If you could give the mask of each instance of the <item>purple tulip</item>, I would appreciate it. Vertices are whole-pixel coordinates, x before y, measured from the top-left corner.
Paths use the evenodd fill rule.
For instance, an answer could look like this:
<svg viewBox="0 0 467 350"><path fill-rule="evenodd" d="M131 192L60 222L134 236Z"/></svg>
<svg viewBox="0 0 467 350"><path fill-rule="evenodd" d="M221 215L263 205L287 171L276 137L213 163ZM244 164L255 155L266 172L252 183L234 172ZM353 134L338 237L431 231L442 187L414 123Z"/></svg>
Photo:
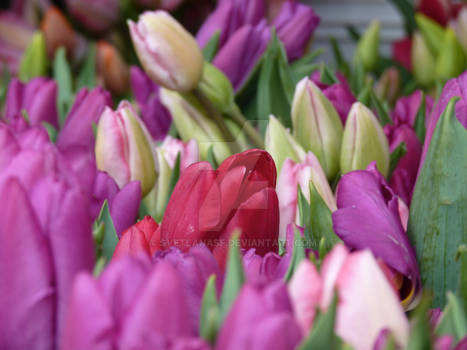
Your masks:
<svg viewBox="0 0 467 350"><path fill-rule="evenodd" d="M9 70L13 75L17 74L19 66L23 53L30 41L34 32L34 28L28 24L18 16L11 12L0 11L0 21L2 24L0 27L0 62L5 62Z"/></svg>
<svg viewBox="0 0 467 350"><path fill-rule="evenodd" d="M401 290L401 300L406 307L410 307L420 292L420 278L414 250L409 241L400 219L399 212L398 198L372 163L367 170L353 171L343 176L338 184L337 193L337 210L332 215L334 231L344 242L349 248L358 250L370 249L376 257L382 260L396 275L403 276L404 280L402 285L396 284L396 288Z"/></svg>
<svg viewBox="0 0 467 350"><path fill-rule="evenodd" d="M408 96L400 98L396 103L395 107L391 114L391 117L395 125L406 124L413 127L416 119L417 113L421 103L422 93L419 89ZM426 119L425 124L427 125L429 120L428 118L432 110L433 106L433 99L429 96L425 96L426 112Z"/></svg>
<svg viewBox="0 0 467 350"><path fill-rule="evenodd" d="M340 82L330 85L321 83L320 72L316 71L311 76L311 80L321 89L323 93L331 102L336 109L340 117L343 124L345 125L346 120L353 103L357 101L353 94L345 77L338 73L337 76Z"/></svg>
<svg viewBox="0 0 467 350"><path fill-rule="evenodd" d="M61 345L62 349L125 349L135 348L144 349L208 349L207 345L192 332L183 286L183 279L175 268L167 262L162 262L151 268L148 259L127 257L113 261L96 282L89 274L82 274L77 277L71 294L64 335Z"/></svg>
<svg viewBox="0 0 467 350"><path fill-rule="evenodd" d="M243 349L247 350L254 349L291 349L298 345L302 335L299 327L294 318L291 304L288 296L286 287L283 282L279 280L266 285L258 285L249 283L243 286L236 299L220 330L215 348L224 350Z"/></svg>
<svg viewBox="0 0 467 350"><path fill-rule="evenodd" d="M198 42L201 47L204 47L217 30L220 32L219 47L222 47L235 32L241 27L245 25L256 25L265 17L265 7L264 0L222 0L216 9L207 19L198 32L196 37Z"/></svg>
<svg viewBox="0 0 467 350"><path fill-rule="evenodd" d="M136 100L141 110L141 118L154 140L162 140L167 134L170 128L172 118L170 113L160 100L159 91L159 86L152 81L140 68L133 66L130 71L131 87Z"/></svg>
<svg viewBox="0 0 467 350"><path fill-rule="evenodd" d="M467 91L465 87L467 86L467 71L458 76L460 77L450 79L445 85L443 89L440 97L430 116L426 133L425 141L423 146L423 150L419 168L419 173L423 165L435 128L440 117L452 97L460 97L460 99L455 106L455 114L459 122L467 129Z"/></svg>
<svg viewBox="0 0 467 350"><path fill-rule="evenodd" d="M422 150L422 146L417 136L412 128L409 125L403 124L395 128L392 124L385 127L386 136L388 137L390 150L392 152L403 142L405 143L407 151L405 155L401 158L392 174L389 184L396 194L403 199L406 204L410 205L413 191L415 184L420 159Z"/></svg>
<svg viewBox="0 0 467 350"><path fill-rule="evenodd" d="M226 43L219 51L213 61L214 65L220 69L230 80L235 90L237 90L241 87L264 52L270 39L270 31L264 20L255 26L247 25L242 27L233 34Z"/></svg>
<svg viewBox="0 0 467 350"><path fill-rule="evenodd" d="M310 41L314 31L320 22L320 18L315 13L311 7L294 1L287 1L282 6L277 17L274 20L273 25L276 29L278 37L283 43L289 60L292 61L302 57Z"/></svg>
<svg viewBox="0 0 467 350"><path fill-rule="evenodd" d="M120 6L118 0L67 0L66 3L68 9L73 17L83 26L88 30L100 34L110 29L118 21L120 13Z"/></svg>
<svg viewBox="0 0 467 350"><path fill-rule="evenodd" d="M57 94L57 83L53 80L39 77L33 79L27 83L23 83L15 78L9 84L5 108L5 117L11 121L22 118L21 114L24 109L27 113L29 118L29 124L33 126L39 125L43 122L51 123L54 127L58 127L58 115L56 102Z"/></svg>
<svg viewBox="0 0 467 350"><path fill-rule="evenodd" d="M268 283L285 276L288 266L288 257L283 258L274 252L270 252L263 256L256 254L255 249L251 248L244 253L242 261L246 276L248 281L256 283Z"/></svg>
<svg viewBox="0 0 467 350"><path fill-rule="evenodd" d="M0 149L0 153L9 152L8 158L0 172L0 195L8 204L0 215L0 307L2 311L0 318L3 330L0 334L0 343L7 348L37 348L52 349L59 342L62 332L66 305L73 278L79 271L92 269L94 261L94 250L91 229L92 224L88 201L66 160L48 140L48 136L43 129L33 128L22 134L17 136L17 140L10 138L10 142L16 142L15 151Z"/></svg>
<svg viewBox="0 0 467 350"><path fill-rule="evenodd" d="M165 251L161 251L156 253L152 261L158 264L165 262L169 262L178 272L182 279L183 289L186 293L185 299L187 304L192 331L194 332L198 331L201 306L201 302L207 280L212 274L216 275L217 290L220 292L223 280L223 276L220 268L211 251L205 245L201 244L191 248L185 253L174 247L172 247Z"/></svg>
<svg viewBox="0 0 467 350"><path fill-rule="evenodd" d="M86 147L92 154L94 151L94 143L95 139L93 131L93 123L97 124L106 106L111 106L112 102L110 94L99 86L90 91L85 88L81 89L76 96L75 101L69 113L65 123L57 138L57 146L62 150L66 149L72 146L79 146Z"/></svg>

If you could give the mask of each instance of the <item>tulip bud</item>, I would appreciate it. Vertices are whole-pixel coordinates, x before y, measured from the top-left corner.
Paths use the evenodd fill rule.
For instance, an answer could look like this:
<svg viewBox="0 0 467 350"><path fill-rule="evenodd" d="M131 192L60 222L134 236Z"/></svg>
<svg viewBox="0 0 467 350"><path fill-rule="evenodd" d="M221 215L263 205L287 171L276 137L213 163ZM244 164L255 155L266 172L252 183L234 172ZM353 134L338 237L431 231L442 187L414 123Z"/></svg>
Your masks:
<svg viewBox="0 0 467 350"><path fill-rule="evenodd" d="M47 51L44 36L41 32L36 32L33 36L22 58L20 63L18 76L23 82L26 82L32 78L40 76L45 76L47 72L48 61L47 58Z"/></svg>
<svg viewBox="0 0 467 350"><path fill-rule="evenodd" d="M178 91L191 91L197 86L202 76L203 68L203 57L200 49L194 38L174 19L166 11L145 11L139 18L137 23L130 20L128 23L131 35L136 52L146 72L153 81L166 88Z"/></svg>
<svg viewBox="0 0 467 350"><path fill-rule="evenodd" d="M182 140L186 142L194 138L198 142L199 146L200 155L202 159L207 159L208 151L212 147L216 160L220 163L231 154L227 142L224 140L221 132L215 123L207 117L204 109L196 99L188 97L184 98L178 93L165 89L161 89L160 96L162 102L172 115L173 121Z"/></svg>
<svg viewBox="0 0 467 350"><path fill-rule="evenodd" d="M434 57L430 51L422 35L416 32L413 37L412 48L412 62L413 72L416 80L421 86L428 87L432 85L434 81L435 61Z"/></svg>
<svg viewBox="0 0 467 350"><path fill-rule="evenodd" d="M465 67L465 56L463 50L461 46L457 40L454 31L448 27L445 31L443 42L436 60L436 65L435 72L437 77L446 80L453 77L456 77L462 73Z"/></svg>
<svg viewBox="0 0 467 350"><path fill-rule="evenodd" d="M375 67L378 61L379 57L380 28L380 21L372 21L369 26L365 32L359 40L356 51L356 56L362 63L366 71L372 71Z"/></svg>
<svg viewBox="0 0 467 350"><path fill-rule="evenodd" d="M269 122L265 134L265 149L272 157L276 165L277 171L279 174L286 158L289 158L295 162L300 163L305 157L305 152L302 147L298 144L287 129L280 123L278 119L271 115L269 118Z"/></svg>
<svg viewBox="0 0 467 350"><path fill-rule="evenodd" d="M457 20L454 26L457 38L462 46L464 50L464 52L467 52L467 8L463 6L458 15Z"/></svg>
<svg viewBox="0 0 467 350"><path fill-rule="evenodd" d="M213 65L207 62L204 62L203 76L199 84L200 89L209 99L219 112L228 113L233 109L235 104L234 99L234 93L232 85L226 76L218 69Z"/></svg>
<svg viewBox="0 0 467 350"><path fill-rule="evenodd" d="M336 110L332 104L324 95L319 88L309 78L305 78L298 83L295 92L292 107L292 112L293 134L295 138L306 151L310 150L315 154L326 173L327 177L331 179L337 174L339 165L339 158L343 127L339 116Z"/></svg>
<svg viewBox="0 0 467 350"><path fill-rule="evenodd" d="M66 0L67 7L72 16L78 21L80 25L85 27L86 29L95 33L102 33L108 31L118 21L120 13L120 1L116 0Z"/></svg>
<svg viewBox="0 0 467 350"><path fill-rule="evenodd" d="M343 136L340 163L342 175L353 170L364 169L373 161L376 161L378 169L385 178L388 174L389 168L389 148L387 139L379 122L371 110L361 103L356 101L351 109L346 124Z"/></svg>
<svg viewBox="0 0 467 350"><path fill-rule="evenodd" d="M391 105L394 104L400 91L401 85L401 81L399 71L396 67L390 67L385 70L382 74L375 87L375 92L378 97L382 100L387 100Z"/></svg>
<svg viewBox="0 0 467 350"><path fill-rule="evenodd" d="M50 6L45 13L41 23L41 29L43 32L47 46L48 56L52 59L57 49L62 46L66 48L68 55L72 54L76 45L77 38L74 30L70 23L61 11L56 6Z"/></svg>
<svg viewBox="0 0 467 350"><path fill-rule="evenodd" d="M100 41L97 46L97 65L98 71L103 80L105 87L114 94L121 95L125 93L128 89L130 76L129 75L129 68L115 47L104 41Z"/></svg>
<svg viewBox="0 0 467 350"><path fill-rule="evenodd" d="M415 19L420 32L422 35L429 49L433 55L436 55L440 50L443 43L444 32L444 28L436 22L420 13L415 14Z"/></svg>
<svg viewBox="0 0 467 350"><path fill-rule="evenodd" d="M122 101L117 110L113 111L107 107L101 117L98 126L95 150L97 166L99 170L105 171L114 178L119 187L121 188L130 181L140 181L142 194L143 198L150 191L154 184L156 176L155 167L150 138L148 133L144 125L134 113L130 104L126 101Z"/></svg>

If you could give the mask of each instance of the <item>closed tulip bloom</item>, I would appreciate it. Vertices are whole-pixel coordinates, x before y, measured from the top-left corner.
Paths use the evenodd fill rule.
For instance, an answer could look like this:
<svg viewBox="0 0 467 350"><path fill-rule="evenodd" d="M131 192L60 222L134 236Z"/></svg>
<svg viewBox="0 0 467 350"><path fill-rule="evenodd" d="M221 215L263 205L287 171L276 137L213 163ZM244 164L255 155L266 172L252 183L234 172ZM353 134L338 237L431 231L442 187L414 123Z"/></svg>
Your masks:
<svg viewBox="0 0 467 350"><path fill-rule="evenodd" d="M69 57L73 55L79 39L71 24L60 10L54 6L50 6L45 13L41 23L41 29L44 34L49 58L53 59L56 50L62 46L65 47Z"/></svg>
<svg viewBox="0 0 467 350"><path fill-rule="evenodd" d="M5 117L11 121L22 118L21 114L24 109L27 113L29 118L29 124L33 126L41 125L42 122L46 122L58 128L57 93L57 83L53 80L39 77L33 79L27 83L23 83L15 78L9 84L5 108Z"/></svg>
<svg viewBox="0 0 467 350"><path fill-rule="evenodd" d="M383 261L392 271L395 286L399 293L401 301L406 308L412 307L416 304L421 288L420 276L414 250L409 241L399 214L399 200L381 175L377 171L372 163L370 170L354 171L343 176L337 188L337 210L332 215L334 231L349 248L356 249L370 249L375 256Z"/></svg>
<svg viewBox="0 0 467 350"><path fill-rule="evenodd" d="M416 32L413 36L411 51L411 60L413 69L413 73L417 83L425 87L430 87L434 83L435 59L428 46L424 38L420 33Z"/></svg>
<svg viewBox="0 0 467 350"><path fill-rule="evenodd" d="M363 35L359 39L356 50L356 56L360 61L363 65L366 71L371 71L376 68L376 65L379 59L380 29L381 25L379 21L374 20L370 24Z"/></svg>
<svg viewBox="0 0 467 350"><path fill-rule="evenodd" d="M138 22L128 21L129 27L134 46L140 61L149 77L158 84L172 90L181 91L189 91L194 89L197 85L201 78L203 69L203 57L201 51L193 37L173 18L165 11L148 11L140 15Z"/></svg>
<svg viewBox="0 0 467 350"><path fill-rule="evenodd" d="M164 215L161 226L162 247L175 246L185 251L199 242L204 242L213 252L220 265L224 267L231 234L237 228L241 230L240 243L242 248L256 248L258 254L263 255L270 251L277 251L277 241L279 218L277 196L275 190L276 172L273 160L267 152L260 150L252 149L229 157L214 171L207 162L195 163L187 168L180 178L173 192Z"/></svg>
<svg viewBox="0 0 467 350"><path fill-rule="evenodd" d="M253 248L245 251L242 259L244 271L248 281L255 283L269 283L277 279L282 279L286 274L289 262L287 259L280 256L274 252L270 252L263 256L256 254L255 249Z"/></svg>
<svg viewBox="0 0 467 350"><path fill-rule="evenodd" d="M364 169L373 161L376 161L378 169L385 177L388 173L389 169L389 147L388 142L381 125L371 110L359 102L355 102L351 109L345 127L342 143L342 149L340 157L340 167L343 174L353 170Z"/></svg>
<svg viewBox="0 0 467 350"><path fill-rule="evenodd" d="M146 129L134 112L128 102L124 101L119 104L118 110L114 111L107 107L101 117L98 126L96 144L95 148L97 165L98 169L108 172L113 177L121 189L128 182L136 180L140 181L142 194L144 196L150 191L154 183L156 177L154 161L150 138Z"/></svg>
<svg viewBox="0 0 467 350"><path fill-rule="evenodd" d="M305 78L298 83L293 99L291 115L292 113L293 133L295 138L306 151L311 151L316 155L328 178L332 179L337 174L339 167L339 159L343 129L342 123L336 110L332 104L324 95L318 87L309 78Z"/></svg>
<svg viewBox="0 0 467 350"><path fill-rule="evenodd" d="M68 9L73 17L83 26L89 31L100 34L109 30L112 26L116 24L119 18L120 12L120 8L119 1L115 0L67 0L66 3Z"/></svg>
<svg viewBox="0 0 467 350"><path fill-rule="evenodd" d="M97 70L99 75L102 80L105 87L107 89L116 95L123 95L128 90L129 80L130 79L128 66L116 48L111 44L105 41L99 41L97 45L97 52L96 56L97 64Z"/></svg>

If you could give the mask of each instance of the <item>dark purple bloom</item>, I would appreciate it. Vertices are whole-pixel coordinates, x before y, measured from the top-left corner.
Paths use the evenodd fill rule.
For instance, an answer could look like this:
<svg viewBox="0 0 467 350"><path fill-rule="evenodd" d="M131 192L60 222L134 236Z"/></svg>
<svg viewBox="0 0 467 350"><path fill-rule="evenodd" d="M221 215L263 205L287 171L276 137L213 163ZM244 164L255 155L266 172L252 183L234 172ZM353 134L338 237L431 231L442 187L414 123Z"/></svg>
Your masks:
<svg viewBox="0 0 467 350"><path fill-rule="evenodd" d="M74 18L83 26L88 30L97 33L102 33L110 29L118 21L120 13L119 2L118 0L67 0L66 3L68 9Z"/></svg>
<svg viewBox="0 0 467 350"><path fill-rule="evenodd" d="M141 110L141 118L154 140L162 140L167 134L171 125L172 117L167 109L160 100L159 91L159 86L152 81L140 68L133 66L130 71L131 88L134 96Z"/></svg>
<svg viewBox="0 0 467 350"><path fill-rule="evenodd" d="M248 283L242 287L219 332L215 348L220 350L241 349L249 350L258 349L293 349L301 340L301 331L293 315L292 307L288 296L286 287L283 281L278 280L267 285L261 285Z"/></svg>
<svg viewBox="0 0 467 350"><path fill-rule="evenodd" d="M265 20L255 26L248 25L244 26L238 30L230 37L228 41L221 49L213 60L213 64L221 70L230 80L235 90L237 90L241 87L264 52L270 39L270 31L265 22Z"/></svg>
<svg viewBox="0 0 467 350"><path fill-rule="evenodd" d="M85 88L81 89L76 96L75 101L69 113L65 123L57 138L57 146L62 150L66 149L72 146L79 146L87 148L92 153L94 153L94 143L95 139L93 131L93 123L97 124L106 106L111 106L112 102L110 94L99 86L90 91Z"/></svg>
<svg viewBox="0 0 467 350"><path fill-rule="evenodd" d="M57 94L57 85L55 81L47 78L38 77L33 79L27 83L23 83L15 78L9 84L5 108L5 116L8 120L12 121L23 118L21 114L24 109L29 117L29 125L34 126L41 125L42 122L47 122L57 128L58 126L58 114L56 102Z"/></svg>
<svg viewBox="0 0 467 350"><path fill-rule="evenodd" d="M275 19L272 25L275 27L278 37L283 43L289 60L292 61L302 57L311 39L313 32L319 24L320 20L311 7L294 1L286 1L282 6L278 15Z"/></svg>
<svg viewBox="0 0 467 350"><path fill-rule="evenodd" d="M406 307L410 306L411 302L415 300L420 290L420 277L414 250L409 241L400 219L398 198L372 163L367 170L353 171L344 175L339 182L337 190L337 202L338 210L332 214L334 231L349 248L358 250L370 249L376 258L380 259L391 269L404 277L401 285L394 283L400 291L400 297Z"/></svg>

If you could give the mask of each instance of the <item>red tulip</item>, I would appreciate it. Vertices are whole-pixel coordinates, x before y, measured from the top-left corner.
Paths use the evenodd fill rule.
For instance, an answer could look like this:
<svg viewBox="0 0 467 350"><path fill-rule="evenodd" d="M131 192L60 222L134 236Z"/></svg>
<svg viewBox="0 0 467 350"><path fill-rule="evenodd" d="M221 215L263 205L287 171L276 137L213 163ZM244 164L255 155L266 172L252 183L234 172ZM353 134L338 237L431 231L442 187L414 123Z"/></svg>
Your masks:
<svg viewBox="0 0 467 350"><path fill-rule="evenodd" d="M134 256L145 252L147 255L152 256L154 252L160 250L160 233L159 226L152 217L146 216L145 218L129 228L125 231L124 231L120 240L117 245L113 255L113 260L125 256Z"/></svg>
<svg viewBox="0 0 467 350"><path fill-rule="evenodd" d="M175 246L184 251L200 242L204 242L212 251L221 266L225 265L225 259L229 246L229 239L233 231L237 228L241 229L240 244L244 249L255 248L258 255L263 255L270 251L277 251L277 245L279 217L278 202L275 190L276 178L276 168L271 156L263 150L252 149L232 156L226 159L217 170L213 170L209 163L201 162L193 164L184 171L175 188L167 207L161 226L161 248Z"/></svg>

